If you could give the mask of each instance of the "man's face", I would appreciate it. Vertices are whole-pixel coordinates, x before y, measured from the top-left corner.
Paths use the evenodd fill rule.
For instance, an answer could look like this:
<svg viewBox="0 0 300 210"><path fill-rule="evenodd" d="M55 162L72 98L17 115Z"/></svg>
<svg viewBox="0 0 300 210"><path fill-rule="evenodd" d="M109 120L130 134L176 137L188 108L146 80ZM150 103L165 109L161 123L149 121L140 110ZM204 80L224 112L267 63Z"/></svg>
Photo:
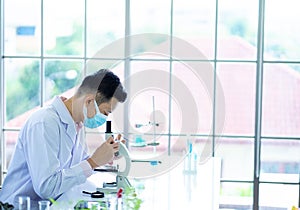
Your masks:
<svg viewBox="0 0 300 210"><path fill-rule="evenodd" d="M99 111L103 114L107 116L115 109L118 103L118 101L115 97L111 97L113 98L108 102L102 103L97 107L99 107Z"/></svg>
<svg viewBox="0 0 300 210"><path fill-rule="evenodd" d="M110 101L103 103L101 103L98 107L100 112L105 115L108 116L116 107L118 103L118 100L114 97L112 97ZM96 113L95 105L94 103L94 99L93 99L86 105L87 109L87 117L90 118L94 117Z"/></svg>

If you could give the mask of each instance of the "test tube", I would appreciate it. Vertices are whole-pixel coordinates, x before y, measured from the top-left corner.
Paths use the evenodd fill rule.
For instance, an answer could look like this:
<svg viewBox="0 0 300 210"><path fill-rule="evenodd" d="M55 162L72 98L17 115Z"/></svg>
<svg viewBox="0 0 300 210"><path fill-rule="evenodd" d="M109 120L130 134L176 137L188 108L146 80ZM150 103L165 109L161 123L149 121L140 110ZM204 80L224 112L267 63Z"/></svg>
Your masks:
<svg viewBox="0 0 300 210"><path fill-rule="evenodd" d="M46 200L42 200L38 202L39 206L39 210L50 210L50 201Z"/></svg>
<svg viewBox="0 0 300 210"><path fill-rule="evenodd" d="M18 204L19 210L30 210L30 197L28 196L19 196L18 199Z"/></svg>

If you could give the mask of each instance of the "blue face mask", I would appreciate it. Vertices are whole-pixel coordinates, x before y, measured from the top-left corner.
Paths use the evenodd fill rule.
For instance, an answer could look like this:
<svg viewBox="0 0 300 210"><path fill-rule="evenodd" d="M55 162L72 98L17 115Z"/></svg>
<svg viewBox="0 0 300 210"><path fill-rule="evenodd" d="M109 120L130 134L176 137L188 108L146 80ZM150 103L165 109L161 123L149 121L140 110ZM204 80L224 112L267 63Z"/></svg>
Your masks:
<svg viewBox="0 0 300 210"><path fill-rule="evenodd" d="M96 128L102 125L106 122L107 118L107 116L103 114L99 111L98 105L97 105L95 100L94 99L95 110L96 108L96 113L94 117L90 118L87 117L87 109L85 105L83 109L84 119L84 126L88 128Z"/></svg>

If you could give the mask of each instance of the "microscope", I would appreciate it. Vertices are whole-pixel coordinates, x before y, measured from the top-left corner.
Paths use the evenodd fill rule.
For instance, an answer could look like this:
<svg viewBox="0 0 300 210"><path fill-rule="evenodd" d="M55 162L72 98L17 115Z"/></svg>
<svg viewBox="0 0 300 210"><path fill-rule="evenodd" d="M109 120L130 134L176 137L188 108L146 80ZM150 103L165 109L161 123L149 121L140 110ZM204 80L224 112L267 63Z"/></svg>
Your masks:
<svg viewBox="0 0 300 210"><path fill-rule="evenodd" d="M132 186L127 178L127 177L129 173L131 165L131 160L128 149L127 148L125 144L121 142L119 142L119 155L122 156L120 157L125 159L125 169L122 171L121 172L117 166L117 169L93 169L96 171L105 172L109 172L116 173L116 180L117 181L108 183L104 182L102 188L97 188L96 190L101 192L108 193L117 193L119 190L121 188L125 190L127 188Z"/></svg>

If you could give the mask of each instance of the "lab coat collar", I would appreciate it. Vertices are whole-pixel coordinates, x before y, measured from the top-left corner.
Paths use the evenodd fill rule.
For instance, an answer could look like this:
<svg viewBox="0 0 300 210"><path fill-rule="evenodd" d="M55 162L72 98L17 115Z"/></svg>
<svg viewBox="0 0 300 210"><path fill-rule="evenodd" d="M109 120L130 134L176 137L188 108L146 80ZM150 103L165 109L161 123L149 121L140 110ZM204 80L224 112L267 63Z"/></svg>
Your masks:
<svg viewBox="0 0 300 210"><path fill-rule="evenodd" d="M77 133L75 123L69 112L67 108L60 97L56 95L52 103L53 107L55 108L62 123L66 124L66 131L70 138L74 141L76 138Z"/></svg>

